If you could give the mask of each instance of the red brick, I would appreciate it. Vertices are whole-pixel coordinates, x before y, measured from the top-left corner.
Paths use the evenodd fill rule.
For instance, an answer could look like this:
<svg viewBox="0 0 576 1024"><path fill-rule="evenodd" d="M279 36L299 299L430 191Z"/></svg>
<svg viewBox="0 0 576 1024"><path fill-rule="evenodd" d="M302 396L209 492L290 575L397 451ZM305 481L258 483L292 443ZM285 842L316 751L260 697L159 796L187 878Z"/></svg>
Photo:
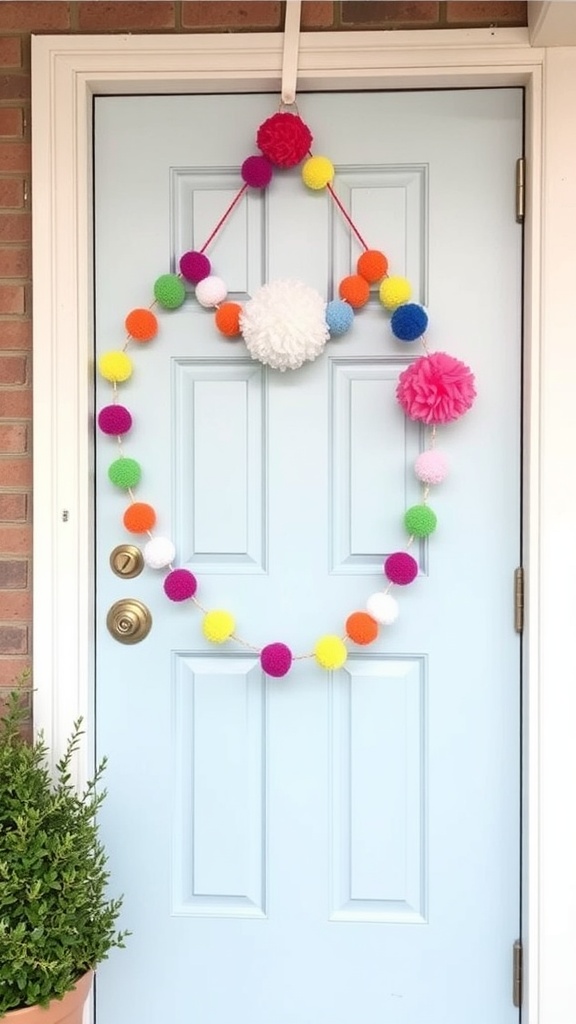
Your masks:
<svg viewBox="0 0 576 1024"><path fill-rule="evenodd" d="M23 134L23 111L21 107L5 107L0 109L0 136L7 137L21 137Z"/></svg>
<svg viewBox="0 0 576 1024"><path fill-rule="evenodd" d="M0 619L6 622L16 621L19 622L29 622L32 616L32 596L30 591L23 590L8 590L3 593L0 590Z"/></svg>
<svg viewBox="0 0 576 1024"><path fill-rule="evenodd" d="M22 62L22 57L21 38L12 36L0 37L0 66L5 67L20 67Z"/></svg>
<svg viewBox="0 0 576 1024"><path fill-rule="evenodd" d="M0 528L0 551L5 555L11 554L18 555L31 555L32 549L32 541L31 528L28 526L5 526ZM0 476L2 472L2 467L0 464Z"/></svg>
<svg viewBox="0 0 576 1024"><path fill-rule="evenodd" d="M0 171L10 172L17 171L29 171L31 163L31 146L27 143L2 143L0 146Z"/></svg>
<svg viewBox="0 0 576 1024"><path fill-rule="evenodd" d="M29 74L12 74L0 76L0 95L3 100L20 99L29 99L31 92L31 82Z"/></svg>
<svg viewBox="0 0 576 1024"><path fill-rule="evenodd" d="M24 493L10 492L0 493L0 521L5 522L25 522L27 518L28 502L28 495Z"/></svg>
<svg viewBox="0 0 576 1024"><path fill-rule="evenodd" d="M127 30L154 31L160 29L173 29L175 25L175 2L153 2L149 0L142 2L134 2L127 0L120 2L105 2L105 0L82 0L78 4L79 31L99 31L110 32Z"/></svg>
<svg viewBox="0 0 576 1024"><path fill-rule="evenodd" d="M278 29L282 27L282 4L273 0L202 0L202 2L189 2L183 0L181 10L182 28L209 29L216 28L232 30L245 29Z"/></svg>
<svg viewBox="0 0 576 1024"><path fill-rule="evenodd" d="M397 2L381 2L377 0L344 0L341 6L341 18L343 26L392 27L397 28L421 25L429 27L438 23L439 16L439 2L405 2L401 0Z"/></svg>
<svg viewBox="0 0 576 1024"><path fill-rule="evenodd" d="M308 29L329 28L333 26L335 18L335 14L334 10L335 4L326 0L308 0L302 4L301 13L301 28L304 30Z"/></svg>
<svg viewBox="0 0 576 1024"><path fill-rule="evenodd" d="M32 325L31 320L0 320L0 349L9 350L30 350L32 346Z"/></svg>
<svg viewBox="0 0 576 1024"><path fill-rule="evenodd" d="M48 32L56 30L64 30L70 28L70 3L57 0L26 0L26 2L12 2L12 0L4 0L0 5L0 30L22 32Z"/></svg>
<svg viewBox="0 0 576 1024"><path fill-rule="evenodd" d="M32 393L30 388L23 389L12 389L0 390L0 401L2 412L5 417L24 418L30 418L32 415ZM0 484L5 485L6 481L0 480ZM0 366L3 360L0 356Z"/></svg>
<svg viewBox="0 0 576 1024"><path fill-rule="evenodd" d="M28 487L32 485L32 462L31 458L16 459L10 458L0 459L0 482L3 486L20 487ZM28 548L22 549L18 548L19 552L29 553ZM0 545L0 551L4 550Z"/></svg>
<svg viewBox="0 0 576 1024"><path fill-rule="evenodd" d="M446 21L448 25L493 26L524 26L528 25L527 14L527 3L523 2L459 2L452 2L446 2Z"/></svg>
<svg viewBox="0 0 576 1024"><path fill-rule="evenodd" d="M0 208L21 208L24 204L24 180L20 178L2 178L0 181Z"/></svg>
<svg viewBox="0 0 576 1024"><path fill-rule="evenodd" d="M26 423L12 423L0 422L0 453L7 454L22 454L28 452L28 429Z"/></svg>
<svg viewBox="0 0 576 1024"><path fill-rule="evenodd" d="M0 248L0 278L29 278L31 271L31 252L29 249L7 248Z"/></svg>
<svg viewBox="0 0 576 1024"><path fill-rule="evenodd" d="M25 310L25 294L23 285L0 285L0 313L9 314L23 314Z"/></svg>
<svg viewBox="0 0 576 1024"><path fill-rule="evenodd" d="M28 585L28 563L25 559L11 560L0 558L0 590L24 590Z"/></svg>
<svg viewBox="0 0 576 1024"><path fill-rule="evenodd" d="M8 356L0 356L0 385L14 385L25 384L27 381L27 361L26 357L6 355ZM4 410L4 395L2 401Z"/></svg>
<svg viewBox="0 0 576 1024"><path fill-rule="evenodd" d="M27 654L29 649L28 642L28 628L24 625L0 625L0 653L14 655Z"/></svg>
<svg viewBox="0 0 576 1024"><path fill-rule="evenodd" d="M27 213L17 213L15 214L0 214L0 242L27 242L31 240L31 214Z"/></svg>
<svg viewBox="0 0 576 1024"><path fill-rule="evenodd" d="M28 668L28 664L26 660L22 658L10 658L0 657L0 687L5 690L15 688L18 680L23 672Z"/></svg>

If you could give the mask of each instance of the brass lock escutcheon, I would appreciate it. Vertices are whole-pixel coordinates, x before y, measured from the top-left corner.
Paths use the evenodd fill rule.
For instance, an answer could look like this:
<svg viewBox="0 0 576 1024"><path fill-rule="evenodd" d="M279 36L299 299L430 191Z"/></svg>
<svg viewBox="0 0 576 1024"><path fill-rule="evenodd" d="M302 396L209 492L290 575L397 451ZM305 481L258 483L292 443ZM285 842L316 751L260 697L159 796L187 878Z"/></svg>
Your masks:
<svg viewBox="0 0 576 1024"><path fill-rule="evenodd" d="M110 555L110 565L114 573L121 578L133 578L137 576L142 572L144 565L144 560L142 552L137 546L128 544L121 544L114 548Z"/></svg>
<svg viewBox="0 0 576 1024"><path fill-rule="evenodd" d="M144 639L150 631L152 624L152 617L148 608L141 602L132 598L118 600L111 607L107 616L107 627L111 635L119 642L125 644L135 644Z"/></svg>

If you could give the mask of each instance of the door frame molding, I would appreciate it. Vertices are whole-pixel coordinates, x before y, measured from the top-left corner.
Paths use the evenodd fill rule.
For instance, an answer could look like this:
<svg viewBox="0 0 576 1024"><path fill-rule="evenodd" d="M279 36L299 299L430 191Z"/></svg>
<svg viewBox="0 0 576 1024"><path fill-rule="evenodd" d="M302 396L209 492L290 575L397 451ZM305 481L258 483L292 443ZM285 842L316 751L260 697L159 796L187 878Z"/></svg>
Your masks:
<svg viewBox="0 0 576 1024"><path fill-rule="evenodd" d="M565 781L576 778L576 692L560 658L574 629L568 581L576 575L576 535L565 515L576 506L576 473L568 471L574 457L564 410L572 409L573 323L565 297L573 292L574 242L576 235L576 47L531 48L524 28L415 32L302 33L299 66L299 89L382 89L524 86L526 99L527 214L525 231L524 482L524 560L527 576L523 717L524 742L523 922L526 974L524 1013L529 1024L566 1024L576 1004L576 802L564 798ZM279 90L282 61L282 34L37 36L32 39L34 359L34 646L35 722L57 757L75 716L85 716L88 737L77 767L80 781L90 769L94 695L93 368L91 137L92 99L95 94Z"/></svg>

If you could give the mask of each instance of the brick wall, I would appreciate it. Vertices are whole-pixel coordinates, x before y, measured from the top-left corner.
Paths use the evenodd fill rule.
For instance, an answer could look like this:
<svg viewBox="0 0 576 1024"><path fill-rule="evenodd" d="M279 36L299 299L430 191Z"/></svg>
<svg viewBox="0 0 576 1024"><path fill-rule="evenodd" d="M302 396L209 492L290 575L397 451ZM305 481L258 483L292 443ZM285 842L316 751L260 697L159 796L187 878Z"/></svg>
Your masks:
<svg viewBox="0 0 576 1024"><path fill-rule="evenodd" d="M0 688L10 685L31 657L31 501L32 469L31 350L30 79L30 34L134 32L282 31L285 5L277 0L223 0L196 2L79 0L73 3L48 0L0 2ZM527 3L518 2L382 2L377 0L305 0L303 7L303 30L427 29L493 26L522 26L527 24Z"/></svg>

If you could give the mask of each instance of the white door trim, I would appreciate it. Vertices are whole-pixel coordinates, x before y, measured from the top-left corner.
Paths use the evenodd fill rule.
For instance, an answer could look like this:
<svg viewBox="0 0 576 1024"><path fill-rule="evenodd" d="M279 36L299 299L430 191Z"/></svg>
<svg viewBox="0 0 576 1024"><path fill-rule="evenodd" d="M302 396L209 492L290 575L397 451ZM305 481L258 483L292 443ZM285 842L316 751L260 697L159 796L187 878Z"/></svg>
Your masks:
<svg viewBox="0 0 576 1024"><path fill-rule="evenodd" d="M569 297L573 292L574 242L576 235L576 48L531 49L526 29L422 32L312 33L301 35L299 89L444 87L521 85L526 88L528 178L525 289L525 562L528 578L524 713L525 787L525 902L524 935L528 973L525 1010L529 1024L568 1024L576 1004L576 805L569 780L576 778L576 689L562 657L574 630L568 583L576 574L576 533L570 520L576 497L576 478L567 413L573 408L571 369L576 360ZM35 517L34 538L34 667L36 722L57 754L75 716L84 714L91 734L94 665L93 586L92 374L91 145L92 96L99 93L195 91L278 90L283 48L281 34L181 36L41 36L33 38L33 194ZM476 302L489 301L478 281Z"/></svg>

